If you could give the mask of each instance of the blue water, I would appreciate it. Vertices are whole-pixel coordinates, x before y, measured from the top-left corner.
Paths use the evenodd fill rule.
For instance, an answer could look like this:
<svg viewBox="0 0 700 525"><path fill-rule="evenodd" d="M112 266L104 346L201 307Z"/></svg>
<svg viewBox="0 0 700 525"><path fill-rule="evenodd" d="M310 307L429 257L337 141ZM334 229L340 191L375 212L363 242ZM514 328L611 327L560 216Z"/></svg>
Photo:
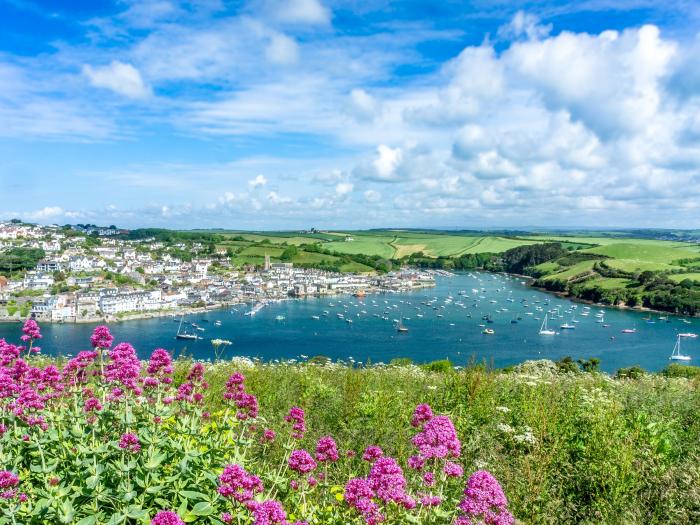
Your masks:
<svg viewBox="0 0 700 525"><path fill-rule="evenodd" d="M185 317L205 329L200 341L184 341L173 338L179 325L170 317L111 324L116 341L128 341L136 347L142 357L147 357L154 348L160 347L199 358L214 358L211 338L231 340L224 357L240 355L268 360L320 355L346 360L352 358L357 362L387 362L393 358L409 357L418 363L447 358L460 366L476 361L499 367L515 364L528 359L600 358L604 370L612 372L619 368L637 364L649 370L658 370L666 366L678 332L700 332L700 321L694 318L686 325L679 317L669 316L670 322L659 321L659 314L652 314L653 324L644 320L648 313L605 309L605 327L595 321L600 307L592 306L589 317L580 316L584 306L580 304L570 313L564 313L576 303L529 288L514 278L483 273L438 279L436 287L407 293L371 295L361 300L348 296L283 301L264 308L255 316L243 316L249 305ZM43 325L42 352L48 354L73 354L89 348L89 337L94 325L81 324ZM545 312L559 305L562 317L550 321L549 326L561 332L555 336L539 336L538 331ZM700 339L683 338L683 353L693 356L692 364L700 363ZM0 324L0 337L15 343L21 334L19 324ZM408 333L397 333L393 320L404 316ZM561 323L577 320L575 331L559 330ZM496 331L494 335L483 335L481 324ZM353 320L352 325L337 317L337 312ZM487 324L481 316L492 314L493 324ZM634 334L620 333L624 328L637 328ZM372 314L385 315L390 319L384 320ZM450 294L454 302L444 302ZM214 320L221 320L221 326L215 326ZM420 304L436 299L432 305ZM517 325L510 322L519 316ZM504 307L508 312L495 312ZM471 291L485 288L477 294ZM464 307L454 304L461 301Z"/></svg>

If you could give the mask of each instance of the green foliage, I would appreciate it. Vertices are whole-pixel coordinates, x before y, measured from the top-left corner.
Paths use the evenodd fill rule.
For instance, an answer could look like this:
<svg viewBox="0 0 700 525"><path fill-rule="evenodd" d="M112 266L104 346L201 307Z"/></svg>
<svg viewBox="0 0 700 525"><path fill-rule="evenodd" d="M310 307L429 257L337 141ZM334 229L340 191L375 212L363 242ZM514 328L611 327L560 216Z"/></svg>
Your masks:
<svg viewBox="0 0 700 525"><path fill-rule="evenodd" d="M662 372L663 375L667 377L694 378L700 377L700 367L696 366L684 365L676 363L672 363L667 366Z"/></svg>
<svg viewBox="0 0 700 525"><path fill-rule="evenodd" d="M454 371L454 366L452 362L446 359L444 360L437 360L420 366L425 370L430 372L445 373Z"/></svg>
<svg viewBox="0 0 700 525"><path fill-rule="evenodd" d="M30 248L14 247L0 253L0 274L9 276L14 273L29 270L35 268L38 262L45 257L45 253L43 249L39 248Z"/></svg>

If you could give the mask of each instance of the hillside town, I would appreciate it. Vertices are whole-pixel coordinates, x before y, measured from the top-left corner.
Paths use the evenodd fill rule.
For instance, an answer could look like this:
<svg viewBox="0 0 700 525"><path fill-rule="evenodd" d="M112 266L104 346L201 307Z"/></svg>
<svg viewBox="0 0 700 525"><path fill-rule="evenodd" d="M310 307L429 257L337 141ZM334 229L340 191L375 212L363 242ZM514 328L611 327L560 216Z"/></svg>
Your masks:
<svg viewBox="0 0 700 525"><path fill-rule="evenodd" d="M434 273L405 268L384 274L359 274L331 272L312 268L297 268L290 262L274 262L266 255L263 264L235 266L222 250L196 242L162 242L155 238L129 239L125 231L115 227L79 226L40 226L11 221L0 223L0 321L19 321L31 316L45 322L70 323L109 321L152 317L221 307L246 302L260 302L296 297L404 291L414 288L434 286Z"/></svg>

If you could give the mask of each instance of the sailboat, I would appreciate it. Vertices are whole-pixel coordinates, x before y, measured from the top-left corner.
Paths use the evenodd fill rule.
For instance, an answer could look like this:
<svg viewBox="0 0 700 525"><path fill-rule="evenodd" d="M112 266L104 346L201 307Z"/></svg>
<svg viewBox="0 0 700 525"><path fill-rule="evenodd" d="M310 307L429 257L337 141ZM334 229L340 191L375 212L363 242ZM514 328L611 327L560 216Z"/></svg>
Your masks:
<svg viewBox="0 0 700 525"><path fill-rule="evenodd" d="M548 314L546 314L544 318L543 322L539 331L540 336L541 335L556 335L556 333L554 330L548 329L547 323L548 319Z"/></svg>
<svg viewBox="0 0 700 525"><path fill-rule="evenodd" d="M180 330L182 329L183 318L181 316L180 322L177 333L176 334L176 339L191 340L196 340L200 338L195 334Z"/></svg>
<svg viewBox="0 0 700 525"><path fill-rule="evenodd" d="M669 358L670 360L689 361L693 358L689 355L681 354L681 339L680 334L678 337L672 353Z"/></svg>
<svg viewBox="0 0 700 525"><path fill-rule="evenodd" d="M576 327L574 323L577 322L573 319L575 318L573 316L572 319L571 323L568 323L566 322L560 326L560 329L565 330L574 330Z"/></svg>
<svg viewBox="0 0 700 525"><path fill-rule="evenodd" d="M408 328L407 327L403 325L403 317L400 317L399 321L398 321L396 329L397 329L397 332L399 332L403 333L408 332Z"/></svg>

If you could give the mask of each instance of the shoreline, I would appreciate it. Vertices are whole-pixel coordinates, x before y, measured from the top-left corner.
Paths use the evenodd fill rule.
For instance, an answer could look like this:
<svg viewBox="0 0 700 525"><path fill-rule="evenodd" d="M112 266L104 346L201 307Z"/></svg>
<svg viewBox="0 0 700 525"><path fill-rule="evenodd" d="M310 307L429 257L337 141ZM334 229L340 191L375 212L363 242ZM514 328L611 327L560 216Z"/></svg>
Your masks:
<svg viewBox="0 0 700 525"><path fill-rule="evenodd" d="M116 315L110 315L70 321L57 321L36 317L37 322L59 325L104 324L117 324L122 322L153 319L165 317L175 317L205 313L209 311L222 310L233 306L254 304L262 302L269 303L304 299L308 297L318 298L325 297L354 296L358 291L341 291L341 292L318 294L311 294L299 296L290 295L279 298L252 298L248 300L232 302L216 303L202 307L191 308L187 307L153 311L137 312L120 317ZM377 295L387 293L400 293L433 287L426 285L422 286L416 286L406 290L397 290L378 288L362 289L362 293L368 295ZM27 318L17 317L10 318L4 317L0 319L0 324L23 323ZM442 277L451 276L446 274L437 274Z"/></svg>
<svg viewBox="0 0 700 525"><path fill-rule="evenodd" d="M191 315L228 308L232 306L253 304L257 302L273 302L302 299L312 297L352 296L355 292L341 292L337 293L318 294L299 296L290 295L284 298L270 299L254 299L243 301L220 303L194 308L180 308L158 311L141 312L127 315L120 317L112 315L71 321L56 321L38 318L40 322L60 325L95 324L116 324L122 322ZM552 291L542 287L534 286L535 278L527 275L504 272L491 272L487 270L470 270L491 274L498 274L510 276L526 281L526 287L576 303L624 311L665 315L671 315L678 318L700 318L700 315L692 316L640 306L614 305L599 303L573 296L565 292ZM363 291L368 295L387 293L402 293L424 288L428 286L421 286L406 290L372 289ZM26 319L19 317L13 318L0 318L0 324L22 323ZM449 278L455 276L455 272L436 272L436 276ZM466 269L463 273L469 273Z"/></svg>

